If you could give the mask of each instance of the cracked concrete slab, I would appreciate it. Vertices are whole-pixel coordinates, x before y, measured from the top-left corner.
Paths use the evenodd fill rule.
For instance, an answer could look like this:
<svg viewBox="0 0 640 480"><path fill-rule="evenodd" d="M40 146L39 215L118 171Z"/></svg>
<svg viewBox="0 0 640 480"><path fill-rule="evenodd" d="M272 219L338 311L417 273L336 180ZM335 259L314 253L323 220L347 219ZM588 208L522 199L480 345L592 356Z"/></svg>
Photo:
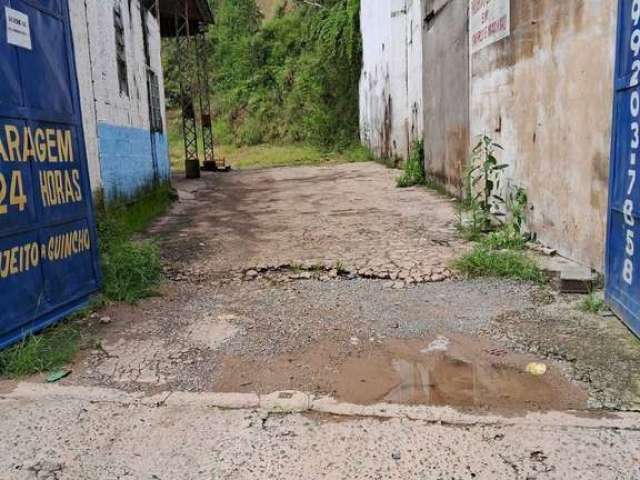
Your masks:
<svg viewBox="0 0 640 480"><path fill-rule="evenodd" d="M11 393L0 398L0 422L17 440L0 450L0 477L4 480L36 479L38 469L55 468L58 480L135 478L140 479L294 479L298 478L363 479L481 478L502 479L526 478L635 479L640 475L640 423L638 414L587 415L580 413L537 413L519 417L462 414L452 409L393 405L364 406L341 404L329 399L311 400L307 412L270 414L259 409L254 399L187 393L169 396L166 400L104 389L21 384ZM343 416L341 422L334 419L336 414Z"/></svg>

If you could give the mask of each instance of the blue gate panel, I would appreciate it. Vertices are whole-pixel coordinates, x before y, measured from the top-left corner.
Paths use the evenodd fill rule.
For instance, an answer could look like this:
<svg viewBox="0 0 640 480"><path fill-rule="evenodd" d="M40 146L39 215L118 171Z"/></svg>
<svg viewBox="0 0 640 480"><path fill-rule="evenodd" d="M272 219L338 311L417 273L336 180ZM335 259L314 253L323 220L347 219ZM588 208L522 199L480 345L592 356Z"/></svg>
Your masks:
<svg viewBox="0 0 640 480"><path fill-rule="evenodd" d="M5 28L0 28L0 57L2 60L0 63L0 85L3 85L0 89L0 104L21 105L22 103L18 66L18 56L15 48L7 43L7 33ZM9 6L9 0L0 0L0 9L3 20L2 26L4 27L4 15L5 7Z"/></svg>
<svg viewBox="0 0 640 480"><path fill-rule="evenodd" d="M34 184L32 174L32 163L19 161L25 152L20 148L9 148L16 145L16 136L22 136L26 126L25 121L0 118L0 232L8 233L12 231L17 231L34 224L37 220L36 211ZM19 197L24 194L24 198L19 201L15 197ZM10 161L2 161L7 157ZM11 201L12 193L14 202ZM13 155L14 161L10 160ZM26 203L21 202L26 199Z"/></svg>
<svg viewBox="0 0 640 480"><path fill-rule="evenodd" d="M619 0L617 45L611 156L610 167L609 214L606 259L606 298L613 310L618 313L635 333L640 335L640 119L640 0Z"/></svg>
<svg viewBox="0 0 640 480"><path fill-rule="evenodd" d="M73 114L73 109L70 86L72 82L69 70L68 53L65 35L65 25L62 19L39 10L20 0L13 0L14 8L29 15L31 29L39 34L32 36L33 47L31 51L25 50L20 54L20 68L25 106L50 112ZM38 76L32 73L38 71ZM45 55L41 54L46 51Z"/></svg>
<svg viewBox="0 0 640 480"><path fill-rule="evenodd" d="M46 250L43 256L43 275L45 279L45 297L48 304L52 307L60 307L67 301L76 297L82 297L96 290L95 276L92 268L86 268L92 265L93 240L88 221L82 220L61 225L43 231L41 241Z"/></svg>
<svg viewBox="0 0 640 480"><path fill-rule="evenodd" d="M0 239L0 283L3 287L0 291L0 303L3 307L0 317L0 338L5 338L16 335L20 336L22 328L26 328L33 317L44 311L44 281L41 266L40 240L37 231Z"/></svg>
<svg viewBox="0 0 640 480"><path fill-rule="evenodd" d="M77 142L78 136L78 130L72 126L58 125L47 123L32 123L31 126L34 132L43 131L49 138L53 138L56 142L46 152L48 161L32 163L35 180L34 189L38 199L38 213L41 217L45 216L51 221L61 221L73 219L87 214L87 205L84 191L81 184L81 178L86 177L85 164L77 156L80 147Z"/></svg>
<svg viewBox="0 0 640 480"><path fill-rule="evenodd" d="M97 242L89 182L67 0L0 0L0 116L0 349L26 336L61 319L85 303L91 294L98 290L100 282ZM5 6L28 16L32 49L7 44Z"/></svg>

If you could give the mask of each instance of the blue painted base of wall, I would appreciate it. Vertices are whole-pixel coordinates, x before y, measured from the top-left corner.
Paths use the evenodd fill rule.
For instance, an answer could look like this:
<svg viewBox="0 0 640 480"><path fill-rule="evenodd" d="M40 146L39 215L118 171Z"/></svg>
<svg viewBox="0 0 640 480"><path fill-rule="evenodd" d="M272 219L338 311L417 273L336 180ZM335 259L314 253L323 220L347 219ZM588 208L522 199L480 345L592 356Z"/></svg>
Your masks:
<svg viewBox="0 0 640 480"><path fill-rule="evenodd" d="M170 167L167 137L160 133L152 133L148 130L136 128L118 126L106 123L100 123L98 127L100 160L103 191L106 200L132 196L141 190L150 186L156 181L168 181L170 173Z"/></svg>
<svg viewBox="0 0 640 480"><path fill-rule="evenodd" d="M154 133L154 139L158 170L158 174L160 181L169 181L171 172L170 169L170 163L168 139L163 133Z"/></svg>

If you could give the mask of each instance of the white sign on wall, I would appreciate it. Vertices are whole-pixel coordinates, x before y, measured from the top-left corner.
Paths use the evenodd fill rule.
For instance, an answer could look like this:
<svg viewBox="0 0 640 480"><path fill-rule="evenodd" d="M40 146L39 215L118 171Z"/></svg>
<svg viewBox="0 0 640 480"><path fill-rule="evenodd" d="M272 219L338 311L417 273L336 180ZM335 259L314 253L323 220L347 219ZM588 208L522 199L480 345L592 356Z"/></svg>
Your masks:
<svg viewBox="0 0 640 480"><path fill-rule="evenodd" d="M510 0L470 0L469 14L470 18L470 52L472 54L493 43L510 35Z"/></svg>
<svg viewBox="0 0 640 480"><path fill-rule="evenodd" d="M19 11L18 11L5 6L6 27L7 43L19 47L31 50L32 46L29 21L29 17L25 14Z"/></svg>

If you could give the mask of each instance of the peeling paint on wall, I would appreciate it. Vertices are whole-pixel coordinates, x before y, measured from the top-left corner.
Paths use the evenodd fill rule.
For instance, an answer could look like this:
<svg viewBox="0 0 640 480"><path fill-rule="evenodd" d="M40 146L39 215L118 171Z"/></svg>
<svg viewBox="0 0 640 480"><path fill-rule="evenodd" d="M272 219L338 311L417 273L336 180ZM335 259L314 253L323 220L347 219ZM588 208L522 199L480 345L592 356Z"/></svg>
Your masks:
<svg viewBox="0 0 640 480"><path fill-rule="evenodd" d="M468 0L427 0L426 9L426 21L424 37L424 83L425 167L429 176L436 179L453 194L458 194L461 186L462 174L469 150L469 52L467 23L468 15Z"/></svg>
<svg viewBox="0 0 640 480"><path fill-rule="evenodd" d="M601 271L603 266L607 207L608 177L614 50L616 23L616 2L538 0L534 2L511 1L511 35L471 56L470 115L471 137L488 134L504 147L501 160L510 165L505 174L509 184L526 188L530 202L529 227L541 241L554 247L562 254Z"/></svg>
<svg viewBox="0 0 640 480"><path fill-rule="evenodd" d="M361 23L363 42L363 67L360 85L360 128L362 141L377 157L407 159L412 142L422 138L423 131L422 98L422 0L361 0Z"/></svg>

